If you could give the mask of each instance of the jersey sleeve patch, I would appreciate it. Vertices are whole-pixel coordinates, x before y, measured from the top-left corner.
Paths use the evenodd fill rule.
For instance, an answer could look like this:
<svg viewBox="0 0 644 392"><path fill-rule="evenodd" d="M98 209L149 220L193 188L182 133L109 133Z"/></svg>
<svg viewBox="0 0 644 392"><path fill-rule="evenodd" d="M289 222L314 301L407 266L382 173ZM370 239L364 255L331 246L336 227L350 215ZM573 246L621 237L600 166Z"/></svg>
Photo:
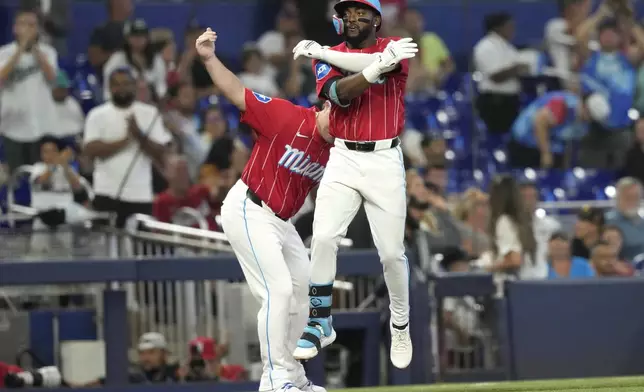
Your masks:
<svg viewBox="0 0 644 392"><path fill-rule="evenodd" d="M324 78L330 73L332 68L328 64L321 62L320 62L316 64L315 69L316 78L318 81L323 79Z"/></svg>
<svg viewBox="0 0 644 392"><path fill-rule="evenodd" d="M252 93L256 99L260 102L265 104L271 101L272 99L272 98L259 93L253 91Z"/></svg>

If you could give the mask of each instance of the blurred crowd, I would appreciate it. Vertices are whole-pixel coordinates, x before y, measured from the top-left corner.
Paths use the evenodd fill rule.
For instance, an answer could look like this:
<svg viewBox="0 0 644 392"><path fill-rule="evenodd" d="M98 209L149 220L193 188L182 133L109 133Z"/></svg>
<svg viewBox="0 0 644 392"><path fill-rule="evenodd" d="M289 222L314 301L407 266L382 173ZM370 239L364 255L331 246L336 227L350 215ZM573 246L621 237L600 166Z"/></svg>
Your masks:
<svg viewBox="0 0 644 392"><path fill-rule="evenodd" d="M644 260L644 221L639 211L644 177L644 121L639 114L644 108L644 33L629 0L602 0L594 8L591 0L558 0L560 15L544 25L543 48L518 48L513 44L514 16L504 12L482 16L486 34L473 47L469 69L460 69L441 37L426 26L421 12L407 6L406 0L383 0L383 35L413 37L421 51L411 62L407 87L407 125L402 137L407 171L408 210L406 239L410 246L427 240L442 271L488 270L505 279L544 279L634 276ZM122 226L133 213L149 214L164 222L184 223L176 218L177 211L185 206L201 212L211 230L219 230L217 216L224 196L241 174L253 144L252 130L239 123L239 113L218 93L194 49L195 38L207 27L191 19L181 37L134 16L133 0L107 0L109 19L92 31L82 67L84 87L80 95L76 77L58 63L67 53L65 42L69 1L22 0L13 23L14 40L0 47L0 183L28 164L33 202L38 208L61 208L71 203L119 215L116 224ZM301 6L307 2L284 0L273 27L242 47L236 73L247 88L269 96L279 96L305 106L316 104L315 79L307 59L292 60L291 50L302 38L319 40L321 44L336 44L328 13ZM609 169L611 194L602 186L603 197L614 197L617 206L608 212L589 205L579 209L575 222L561 222L538 205L541 200L556 200L564 187L558 183L544 185L539 176L579 167ZM346 234L358 248L373 248L365 213L360 211ZM315 191L293 220L304 241L311 239ZM165 337L154 335L155 358L140 355L144 375L149 362L164 366ZM448 126L456 116L469 123L470 131L456 135ZM167 375L147 377L148 382L176 379L187 370L177 366ZM468 93L475 111L472 120L459 110ZM464 166L471 177L454 187L453 180ZM494 172L510 171L516 175L493 176ZM224 377L215 363L213 377ZM481 165L476 154L488 157ZM198 347L214 346L209 340Z"/></svg>

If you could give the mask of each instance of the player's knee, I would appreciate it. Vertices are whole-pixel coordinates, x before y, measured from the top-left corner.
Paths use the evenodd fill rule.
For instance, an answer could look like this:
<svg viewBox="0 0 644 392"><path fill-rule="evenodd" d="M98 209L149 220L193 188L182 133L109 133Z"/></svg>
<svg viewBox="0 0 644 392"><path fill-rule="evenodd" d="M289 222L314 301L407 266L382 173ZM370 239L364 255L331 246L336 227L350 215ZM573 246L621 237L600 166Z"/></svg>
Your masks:
<svg viewBox="0 0 644 392"><path fill-rule="evenodd" d="M378 251L379 256L382 264L391 264L403 262L405 258L404 253L404 248L403 250L393 247L388 249L386 248Z"/></svg>
<svg viewBox="0 0 644 392"><path fill-rule="evenodd" d="M312 240L312 252L316 248L327 250L332 250L337 249L339 241L338 237L329 234L323 233L314 233Z"/></svg>
<svg viewBox="0 0 644 392"><path fill-rule="evenodd" d="M277 287L275 287L270 290L270 300L272 304L275 301L279 301L280 303L284 303L288 304L293 296L294 292L292 284L284 284Z"/></svg>

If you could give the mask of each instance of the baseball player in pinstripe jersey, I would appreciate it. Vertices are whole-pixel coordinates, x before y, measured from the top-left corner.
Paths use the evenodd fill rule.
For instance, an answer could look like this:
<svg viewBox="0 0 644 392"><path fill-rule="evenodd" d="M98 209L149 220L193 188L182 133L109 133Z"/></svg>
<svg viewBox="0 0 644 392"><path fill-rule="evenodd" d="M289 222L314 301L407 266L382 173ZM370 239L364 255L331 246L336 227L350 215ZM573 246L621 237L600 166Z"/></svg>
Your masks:
<svg viewBox="0 0 644 392"><path fill-rule="evenodd" d="M255 141L251 156L240 179L227 194L221 212L223 228L240 264L252 294L262 304L258 316L258 330L263 367L259 391L325 392L324 388L314 385L307 379L303 366L294 359L293 352L308 315L308 285L310 273L308 256L304 244L289 219L299 210L310 190L318 184L324 172L332 140L328 134L329 106L320 111L297 106L285 100L268 97L244 88L240 80L221 63L214 54L215 33L209 29L197 39L196 47L214 83L241 112L241 120L254 130Z"/></svg>
<svg viewBox="0 0 644 392"><path fill-rule="evenodd" d="M294 353L296 359L310 359L335 338L331 317L332 285L336 272L336 259L339 240L346 234L348 226L363 202L383 268L390 299L391 329L392 340L390 358L395 367L404 368L410 364L412 356L412 344L409 332L409 270L403 242L406 213L406 195L405 174L399 136L403 129L405 113L404 93L408 69L408 59L414 57L418 46L409 39L376 38L376 32L380 29L382 12L379 0L342 0L335 5L336 14L334 21L337 31L345 38L345 42L333 48L325 48L312 41L302 41L294 49L295 57L304 56L314 59L313 65L319 96L333 103L330 120L330 133L335 139L328 163L317 194L311 253L312 265L310 289L310 308L309 321Z"/></svg>

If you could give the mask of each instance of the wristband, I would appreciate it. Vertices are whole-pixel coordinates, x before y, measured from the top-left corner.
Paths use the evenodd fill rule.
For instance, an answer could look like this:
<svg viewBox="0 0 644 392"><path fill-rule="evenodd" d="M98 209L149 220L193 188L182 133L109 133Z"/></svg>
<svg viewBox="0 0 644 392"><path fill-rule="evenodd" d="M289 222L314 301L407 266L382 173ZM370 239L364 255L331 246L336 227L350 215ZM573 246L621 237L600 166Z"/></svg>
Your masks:
<svg viewBox="0 0 644 392"><path fill-rule="evenodd" d="M381 71L379 63L379 61L375 61L364 69L362 73L366 80L370 83L374 83L379 79L381 75Z"/></svg>

